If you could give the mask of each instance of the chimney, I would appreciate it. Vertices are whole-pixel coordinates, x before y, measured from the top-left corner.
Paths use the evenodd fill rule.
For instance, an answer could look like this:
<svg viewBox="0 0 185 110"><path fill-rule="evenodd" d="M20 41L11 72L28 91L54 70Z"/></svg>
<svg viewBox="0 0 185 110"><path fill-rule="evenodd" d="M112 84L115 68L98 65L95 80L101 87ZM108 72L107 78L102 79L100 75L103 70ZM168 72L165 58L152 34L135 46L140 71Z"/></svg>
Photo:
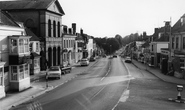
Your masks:
<svg viewBox="0 0 185 110"><path fill-rule="evenodd" d="M67 34L67 26L63 26L63 33L66 34Z"/></svg>
<svg viewBox="0 0 185 110"><path fill-rule="evenodd" d="M72 26L73 34L76 35L76 23L72 23Z"/></svg>
<svg viewBox="0 0 185 110"><path fill-rule="evenodd" d="M155 28L154 31L154 33L157 33L159 29L160 28Z"/></svg>
<svg viewBox="0 0 185 110"><path fill-rule="evenodd" d="M83 34L83 29L81 29L80 32L80 34Z"/></svg>
<svg viewBox="0 0 185 110"><path fill-rule="evenodd" d="M69 34L72 34L72 28L69 28L68 30Z"/></svg>

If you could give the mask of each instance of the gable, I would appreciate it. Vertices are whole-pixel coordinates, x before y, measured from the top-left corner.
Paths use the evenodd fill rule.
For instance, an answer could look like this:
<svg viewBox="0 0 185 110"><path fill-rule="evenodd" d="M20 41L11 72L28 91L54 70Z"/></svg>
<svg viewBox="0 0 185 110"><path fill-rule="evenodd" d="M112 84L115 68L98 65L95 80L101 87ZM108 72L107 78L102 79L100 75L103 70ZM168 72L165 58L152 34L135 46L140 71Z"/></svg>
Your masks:
<svg viewBox="0 0 185 110"><path fill-rule="evenodd" d="M64 12L58 1L54 1L56 2L52 2L52 4L50 4L48 8L47 9L47 10L57 13L64 15Z"/></svg>
<svg viewBox="0 0 185 110"><path fill-rule="evenodd" d="M55 3L51 4L48 8L48 10L49 10L56 13L61 13L59 10L59 9Z"/></svg>

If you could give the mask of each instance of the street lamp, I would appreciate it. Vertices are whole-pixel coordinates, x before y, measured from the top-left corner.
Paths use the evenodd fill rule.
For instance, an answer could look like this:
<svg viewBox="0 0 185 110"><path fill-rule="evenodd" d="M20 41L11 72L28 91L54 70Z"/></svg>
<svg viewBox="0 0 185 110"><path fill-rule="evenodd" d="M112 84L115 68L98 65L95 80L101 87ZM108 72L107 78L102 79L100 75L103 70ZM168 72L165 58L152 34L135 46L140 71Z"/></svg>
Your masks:
<svg viewBox="0 0 185 110"><path fill-rule="evenodd" d="M111 56L111 51L112 45L110 45L110 54Z"/></svg>

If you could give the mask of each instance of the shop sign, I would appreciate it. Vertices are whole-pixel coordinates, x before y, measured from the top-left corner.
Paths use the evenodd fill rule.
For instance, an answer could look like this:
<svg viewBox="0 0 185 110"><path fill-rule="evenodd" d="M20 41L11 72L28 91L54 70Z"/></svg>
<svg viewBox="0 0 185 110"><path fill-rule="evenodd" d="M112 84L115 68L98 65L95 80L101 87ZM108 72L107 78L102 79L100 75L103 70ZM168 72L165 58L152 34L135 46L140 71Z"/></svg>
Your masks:
<svg viewBox="0 0 185 110"><path fill-rule="evenodd" d="M165 50L161 50L161 54L169 55L167 54L169 54L169 52Z"/></svg>

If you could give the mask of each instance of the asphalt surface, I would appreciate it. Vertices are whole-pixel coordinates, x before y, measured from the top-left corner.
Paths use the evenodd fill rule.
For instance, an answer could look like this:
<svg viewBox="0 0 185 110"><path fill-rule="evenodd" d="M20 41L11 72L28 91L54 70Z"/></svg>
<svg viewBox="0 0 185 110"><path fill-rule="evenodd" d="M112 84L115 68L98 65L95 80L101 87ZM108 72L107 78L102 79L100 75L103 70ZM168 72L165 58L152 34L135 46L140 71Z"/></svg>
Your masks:
<svg viewBox="0 0 185 110"><path fill-rule="evenodd" d="M16 110L32 110L35 108L42 110L103 110L154 110L180 110L185 109L185 103L176 103L168 100L168 98L176 98L177 95L176 84L168 83L163 81L157 77L147 71L136 68L133 64L129 63L124 63L122 58L121 57L110 59L106 58L100 59L99 62L94 65L90 68L86 67L79 67L76 71L84 69L88 70L67 82L59 86L55 89L44 94L34 99L24 103L14 108ZM55 84L60 83L60 80L50 80L49 82L50 86L57 85ZM185 95L183 92L181 97L184 97ZM45 81L42 82L45 83Z"/></svg>

